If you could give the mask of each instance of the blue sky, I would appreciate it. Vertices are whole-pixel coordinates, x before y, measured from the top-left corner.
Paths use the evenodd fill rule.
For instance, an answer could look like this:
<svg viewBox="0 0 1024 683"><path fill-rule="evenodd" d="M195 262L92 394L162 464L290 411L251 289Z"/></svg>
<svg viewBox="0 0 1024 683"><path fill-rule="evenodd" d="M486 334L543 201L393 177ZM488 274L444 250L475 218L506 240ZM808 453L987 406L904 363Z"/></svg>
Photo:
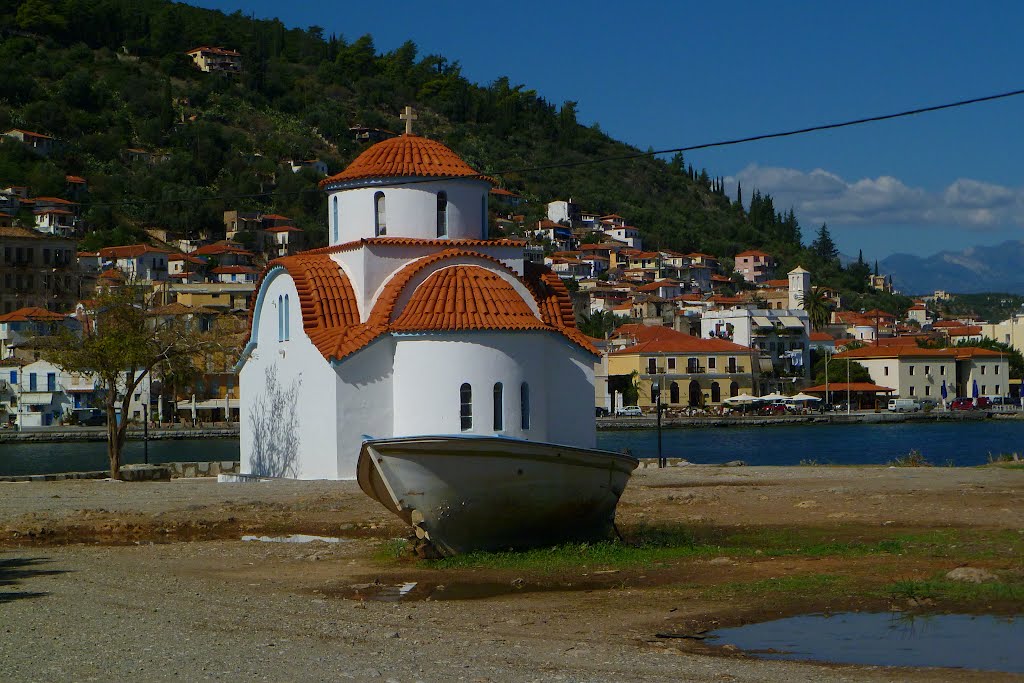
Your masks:
<svg viewBox="0 0 1024 683"><path fill-rule="evenodd" d="M465 76L484 84L504 75L555 102L577 100L581 123L595 123L614 137L643 148L662 149L890 112L1022 88L1020 27L1024 25L1024 3L1016 2L664 2L562 2L471 3L454 1L365 3L284 3L261 0L192 0L189 4L279 19L291 27L318 25L349 40L370 32L379 51L391 50L411 38L423 54L438 53L462 64ZM938 251L1024 238L1024 95L1008 100L860 127L692 153L690 162L743 185L745 198L755 186L774 195L777 208L794 207L808 240L825 220L842 252L874 259L901 252L927 256Z"/></svg>

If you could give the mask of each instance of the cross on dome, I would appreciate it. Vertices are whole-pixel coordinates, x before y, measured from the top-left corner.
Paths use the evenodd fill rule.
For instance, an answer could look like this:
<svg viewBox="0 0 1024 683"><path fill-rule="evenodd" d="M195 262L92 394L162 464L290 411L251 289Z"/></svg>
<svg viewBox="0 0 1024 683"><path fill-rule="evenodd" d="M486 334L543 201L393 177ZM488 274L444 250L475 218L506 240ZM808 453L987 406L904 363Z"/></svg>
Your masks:
<svg viewBox="0 0 1024 683"><path fill-rule="evenodd" d="M418 118L413 108L407 105L404 110L404 111L399 118L405 121L405 135L412 135L412 122Z"/></svg>

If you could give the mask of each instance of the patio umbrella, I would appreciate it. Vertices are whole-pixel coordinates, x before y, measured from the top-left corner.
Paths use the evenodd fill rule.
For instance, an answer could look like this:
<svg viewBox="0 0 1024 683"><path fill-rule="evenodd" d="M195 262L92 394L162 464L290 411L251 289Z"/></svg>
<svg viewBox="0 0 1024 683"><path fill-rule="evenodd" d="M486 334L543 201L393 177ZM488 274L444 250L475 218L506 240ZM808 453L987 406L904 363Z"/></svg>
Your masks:
<svg viewBox="0 0 1024 683"><path fill-rule="evenodd" d="M789 399L795 401L820 401L822 398L806 394L801 392L794 396Z"/></svg>
<svg viewBox="0 0 1024 683"><path fill-rule="evenodd" d="M781 394L777 392L775 392L761 397L762 400L769 401L781 401L788 400L790 397Z"/></svg>
<svg viewBox="0 0 1024 683"><path fill-rule="evenodd" d="M742 393L735 396L728 398L723 401L726 403L735 404L739 404L750 403L756 400L760 400L753 396L745 393Z"/></svg>
<svg viewBox="0 0 1024 683"><path fill-rule="evenodd" d="M977 381L976 379L973 380L972 389L972 398L976 398L975 399L979 397L979 390L978 386Z"/></svg>
<svg viewBox="0 0 1024 683"><path fill-rule="evenodd" d="M940 391L942 400L944 401L948 398L948 393L947 386L944 379Z"/></svg>

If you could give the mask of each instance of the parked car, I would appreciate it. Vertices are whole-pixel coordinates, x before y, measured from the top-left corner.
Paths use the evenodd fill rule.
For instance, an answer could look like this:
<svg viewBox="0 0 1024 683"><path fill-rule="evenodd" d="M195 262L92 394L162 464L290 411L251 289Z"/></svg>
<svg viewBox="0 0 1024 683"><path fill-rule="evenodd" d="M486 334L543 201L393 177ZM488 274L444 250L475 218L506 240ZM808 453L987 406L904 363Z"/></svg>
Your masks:
<svg viewBox="0 0 1024 683"><path fill-rule="evenodd" d="M987 409L991 407L992 403L988 397L984 396L980 396L974 399L975 409Z"/></svg>
<svg viewBox="0 0 1024 683"><path fill-rule="evenodd" d="M888 401L887 409L892 412L916 412L920 410L922 406L918 400L907 398L893 398Z"/></svg>
<svg viewBox="0 0 1024 683"><path fill-rule="evenodd" d="M595 412L597 417L602 417L609 416L610 413L608 409L603 407L597 406Z"/></svg>
<svg viewBox="0 0 1024 683"><path fill-rule="evenodd" d="M642 411L639 406L624 406L616 410L616 416L641 416L643 415Z"/></svg>
<svg viewBox="0 0 1024 683"><path fill-rule="evenodd" d="M933 398L928 398L927 397L918 399L922 410L932 410L936 408L938 404L937 400Z"/></svg>
<svg viewBox="0 0 1024 683"><path fill-rule="evenodd" d="M969 397L957 397L949 405L949 410L973 410L975 406L973 400Z"/></svg>

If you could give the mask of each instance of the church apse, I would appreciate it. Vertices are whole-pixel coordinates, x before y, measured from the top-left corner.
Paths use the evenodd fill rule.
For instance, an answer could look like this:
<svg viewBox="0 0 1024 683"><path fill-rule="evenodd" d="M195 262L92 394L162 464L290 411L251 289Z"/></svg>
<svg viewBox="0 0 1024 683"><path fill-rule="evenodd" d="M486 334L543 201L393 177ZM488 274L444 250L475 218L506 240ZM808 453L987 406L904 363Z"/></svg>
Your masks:
<svg viewBox="0 0 1024 683"><path fill-rule="evenodd" d="M283 385L278 376L278 369L275 363L265 370L265 391L256 396L249 414L249 418L252 440L250 459L250 473L259 476L298 478L300 471L299 455L300 443L300 429L298 403L300 380L294 378L288 386Z"/></svg>

